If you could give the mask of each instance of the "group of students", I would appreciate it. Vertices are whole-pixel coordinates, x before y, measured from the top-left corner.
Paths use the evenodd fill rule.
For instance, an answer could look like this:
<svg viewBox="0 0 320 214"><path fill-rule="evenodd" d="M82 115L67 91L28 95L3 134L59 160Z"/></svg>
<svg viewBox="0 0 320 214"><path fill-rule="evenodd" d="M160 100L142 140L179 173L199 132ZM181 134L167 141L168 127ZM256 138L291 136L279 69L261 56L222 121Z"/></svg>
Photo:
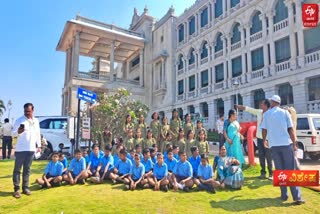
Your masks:
<svg viewBox="0 0 320 214"><path fill-rule="evenodd" d="M204 153L199 156L199 150L197 146L192 146L190 150L191 154L189 157L186 152L182 150L177 153L177 145L174 150L171 145L167 143L167 148L164 153L158 152L157 147L154 143L151 148L143 148L138 144L128 152L121 141L115 145L107 144L104 148L104 152L100 150L99 145L93 145L90 155L87 150L75 150L75 156L68 166L68 161L63 153L53 152L52 159L48 164L42 177L37 179L37 183L44 188L48 188L56 186L60 186L62 181L72 185L79 183L84 184L88 179L93 183L102 183L106 180L111 180L114 184L119 183L123 183L126 189L134 190L138 187L143 188L151 188L158 190L168 191L168 189L189 191L195 184L198 190L205 190L211 193L215 193L215 188L218 187L224 188L226 185L232 188L239 189L243 184L243 176L239 161L234 158L227 157L225 145L220 148L219 156L215 158L213 167L209 164L208 155ZM217 180L214 179L214 173L217 169ZM115 154L111 153L115 148Z"/></svg>

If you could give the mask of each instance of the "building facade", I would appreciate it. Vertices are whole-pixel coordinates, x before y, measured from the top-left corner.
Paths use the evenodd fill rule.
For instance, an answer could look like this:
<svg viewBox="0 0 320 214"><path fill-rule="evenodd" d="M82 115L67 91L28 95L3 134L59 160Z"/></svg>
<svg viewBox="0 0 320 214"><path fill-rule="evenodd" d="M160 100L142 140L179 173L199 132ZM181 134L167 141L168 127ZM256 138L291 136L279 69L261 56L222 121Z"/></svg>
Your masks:
<svg viewBox="0 0 320 214"><path fill-rule="evenodd" d="M309 1L291 0L198 0L179 17L174 16L174 9L170 8L165 16L155 23L154 18L148 15L147 9L139 16L135 8L131 26L129 30L141 34L144 42L139 55L133 55L121 61L123 72L122 79L129 81L139 81L140 94L151 108L151 112L156 111L169 118L173 109L178 109L181 115L188 113L199 113L204 120L204 125L208 128L214 128L214 122L220 113L226 115L231 108L237 103L258 108L259 101L277 94L282 98L282 105L294 106L298 113L312 112L320 114L320 27L304 30L302 22L302 4ZM131 72L130 67L135 60L141 69L136 74ZM253 116L241 112L239 120L253 120ZM115 80L112 84L119 84Z"/></svg>

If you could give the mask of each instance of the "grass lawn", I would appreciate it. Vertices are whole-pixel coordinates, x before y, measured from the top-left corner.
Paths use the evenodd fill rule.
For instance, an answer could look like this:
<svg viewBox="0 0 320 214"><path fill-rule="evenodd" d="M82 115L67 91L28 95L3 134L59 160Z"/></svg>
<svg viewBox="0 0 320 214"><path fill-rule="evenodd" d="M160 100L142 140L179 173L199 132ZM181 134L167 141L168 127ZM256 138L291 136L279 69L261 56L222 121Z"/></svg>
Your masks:
<svg viewBox="0 0 320 214"><path fill-rule="evenodd" d="M259 167L252 167L244 170L245 178L245 185L242 189L237 191L227 190L218 190L216 194L211 194L204 192L192 192L188 193L182 192L155 192L151 190L123 191L123 186L119 184L115 185L111 185L110 183L98 185L89 184L72 186L66 186L50 189L41 189L34 182L37 177L40 177L47 162L45 161L34 161L32 167L32 174L30 178L30 188L32 192L31 196L23 195L21 199L16 199L12 197L12 180L13 160L0 161L0 213L105 213L224 213L228 212L249 213L320 213L320 193L304 188L302 190L303 197L307 202L306 204L299 206L292 205L292 199L290 195L288 202L282 203L278 198L280 194L280 189L272 186L271 181L255 179L259 174Z"/></svg>

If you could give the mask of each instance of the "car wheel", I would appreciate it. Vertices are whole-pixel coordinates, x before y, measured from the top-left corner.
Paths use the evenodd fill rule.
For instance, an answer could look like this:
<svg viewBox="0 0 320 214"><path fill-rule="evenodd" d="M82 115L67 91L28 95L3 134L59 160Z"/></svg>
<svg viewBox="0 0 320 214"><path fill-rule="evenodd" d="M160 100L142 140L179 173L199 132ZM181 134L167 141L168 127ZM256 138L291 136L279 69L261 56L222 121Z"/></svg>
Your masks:
<svg viewBox="0 0 320 214"><path fill-rule="evenodd" d="M313 160L319 160L320 158L320 154L309 154L310 159Z"/></svg>
<svg viewBox="0 0 320 214"><path fill-rule="evenodd" d="M248 155L248 147L247 142L245 139L243 142L243 148L246 155Z"/></svg>

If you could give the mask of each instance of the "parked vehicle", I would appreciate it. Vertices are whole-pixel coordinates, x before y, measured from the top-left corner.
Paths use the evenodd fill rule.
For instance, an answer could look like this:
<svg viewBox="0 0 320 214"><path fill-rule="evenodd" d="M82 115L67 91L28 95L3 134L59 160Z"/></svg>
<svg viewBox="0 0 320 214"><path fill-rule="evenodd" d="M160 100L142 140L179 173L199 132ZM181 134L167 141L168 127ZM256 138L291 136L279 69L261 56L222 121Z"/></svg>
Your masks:
<svg viewBox="0 0 320 214"><path fill-rule="evenodd" d="M307 158L305 157L308 156L313 160L319 160L320 158L320 114L297 114L297 138L298 148L302 149L304 152L303 158Z"/></svg>
<svg viewBox="0 0 320 214"><path fill-rule="evenodd" d="M36 118L38 118L40 125L40 130L44 137L47 141L50 152L55 151L53 150L58 150L58 145L61 143L65 144L64 145L65 150L69 149L71 145L70 141L68 138L66 133L67 121L68 118L63 116L40 116Z"/></svg>

